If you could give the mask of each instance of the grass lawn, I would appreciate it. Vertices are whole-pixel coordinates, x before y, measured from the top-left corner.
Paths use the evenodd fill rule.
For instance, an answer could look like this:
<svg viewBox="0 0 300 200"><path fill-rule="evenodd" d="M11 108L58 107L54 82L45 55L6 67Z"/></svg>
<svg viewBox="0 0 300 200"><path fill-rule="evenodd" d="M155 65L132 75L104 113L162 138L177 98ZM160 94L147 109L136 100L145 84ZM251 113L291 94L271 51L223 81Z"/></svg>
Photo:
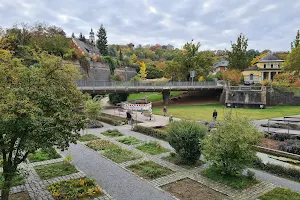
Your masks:
<svg viewBox="0 0 300 200"><path fill-rule="evenodd" d="M232 175L223 175L219 172L212 168L208 168L202 172L202 175L215 181L222 183L231 187L235 189L245 189L258 183L260 182L254 179L251 179L246 176L242 175L230 176Z"/></svg>
<svg viewBox="0 0 300 200"><path fill-rule="evenodd" d="M148 101L153 102L162 101L163 97L162 99L162 93L143 92L139 93L130 94L128 98L126 99L129 101L134 101L134 100L147 98ZM179 96L184 92L178 91L173 91L169 94L171 94L171 97L175 97Z"/></svg>
<svg viewBox="0 0 300 200"><path fill-rule="evenodd" d="M141 141L135 138L136 137L128 136L130 137L126 137L119 139L118 140L118 141L124 144L131 145L137 144L141 142Z"/></svg>
<svg viewBox="0 0 300 200"><path fill-rule="evenodd" d="M224 119L224 112L232 110L232 113L241 116L249 117L251 119L255 120L272 118L300 114L300 106L280 106L268 107L265 109L251 109L235 108L229 109L231 108L226 108L222 105L218 104L206 104L208 105L188 106L167 106L168 111L168 115L172 114L174 118L175 117L184 119L193 120L212 121L212 117L213 109L216 108L218 112L218 120ZM162 115L162 107L156 107L152 109L154 114Z"/></svg>
<svg viewBox="0 0 300 200"><path fill-rule="evenodd" d="M22 174L18 174L13 178L12 182L12 186L14 186L23 185L24 183L24 176ZM0 173L0 189L1 191L3 186L4 180L3 173Z"/></svg>
<svg viewBox="0 0 300 200"><path fill-rule="evenodd" d="M141 156L136 154L131 151L125 149L117 148L112 148L107 150L106 150L102 153L100 153L104 156L117 163L121 163L126 162L131 160L135 160L139 158L141 158Z"/></svg>
<svg viewBox="0 0 300 200"><path fill-rule="evenodd" d="M78 140L82 142L85 142L93 140L100 139L96 136L91 134L87 134L82 136L78 139Z"/></svg>
<svg viewBox="0 0 300 200"><path fill-rule="evenodd" d="M106 140L101 140L101 139L99 140L94 140L87 143L86 146L89 146L87 147L91 148L96 151L104 150L108 149L115 148L118 146L116 145L111 142Z"/></svg>
<svg viewBox="0 0 300 200"><path fill-rule="evenodd" d="M261 200L300 200L300 193L294 192L289 189L284 188L280 188L278 187L258 198Z"/></svg>
<svg viewBox="0 0 300 200"><path fill-rule="evenodd" d="M41 179L45 180L50 179L56 177L64 176L78 172L76 168L72 165L68 165L63 162L58 162L60 163L51 164L47 165L39 166L34 167L34 168Z"/></svg>
<svg viewBox="0 0 300 200"><path fill-rule="evenodd" d="M80 179L74 179L63 181L58 182L50 185L47 188L55 199L93 199L97 197L102 195L103 193L102 189L96 184L95 180L88 178L82 178Z"/></svg>
<svg viewBox="0 0 300 200"><path fill-rule="evenodd" d="M29 154L28 157L29 161L32 162L38 162L48 160L54 159L61 158L60 154L58 154L54 148L48 148L46 149L42 149L38 150L33 154Z"/></svg>
<svg viewBox="0 0 300 200"><path fill-rule="evenodd" d="M148 153L152 155L156 155L160 154L171 151L167 149L162 147L159 143L155 142L149 142L137 147L136 148L144 152Z"/></svg>
<svg viewBox="0 0 300 200"><path fill-rule="evenodd" d="M106 136L109 137L116 137L123 136L123 134L116 129L112 129L114 130L108 130L104 132L101 133L101 134Z"/></svg>
<svg viewBox="0 0 300 200"><path fill-rule="evenodd" d="M173 171L165 167L159 165L151 161L147 161L145 162L133 165L126 167L138 175L146 179L150 179L151 180L156 179L160 177L168 175L173 173Z"/></svg>
<svg viewBox="0 0 300 200"><path fill-rule="evenodd" d="M167 156L162 158L162 159L172 163L180 166L186 169L191 169L202 165L203 163L204 165L204 162L199 160L194 164L188 164L182 163L182 162L179 156L177 154L174 156Z"/></svg>

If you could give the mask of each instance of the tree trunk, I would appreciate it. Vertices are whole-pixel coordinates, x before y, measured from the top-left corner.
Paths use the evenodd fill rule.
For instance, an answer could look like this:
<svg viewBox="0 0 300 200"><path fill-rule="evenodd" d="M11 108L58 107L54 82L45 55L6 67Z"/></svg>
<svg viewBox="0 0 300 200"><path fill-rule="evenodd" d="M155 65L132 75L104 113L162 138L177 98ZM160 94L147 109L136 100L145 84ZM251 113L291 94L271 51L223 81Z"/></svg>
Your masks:
<svg viewBox="0 0 300 200"><path fill-rule="evenodd" d="M8 200L9 196L9 193L11 188L13 176L14 176L15 172L14 170L10 170L10 169L6 167L4 168L3 169L4 183L3 187L1 200Z"/></svg>

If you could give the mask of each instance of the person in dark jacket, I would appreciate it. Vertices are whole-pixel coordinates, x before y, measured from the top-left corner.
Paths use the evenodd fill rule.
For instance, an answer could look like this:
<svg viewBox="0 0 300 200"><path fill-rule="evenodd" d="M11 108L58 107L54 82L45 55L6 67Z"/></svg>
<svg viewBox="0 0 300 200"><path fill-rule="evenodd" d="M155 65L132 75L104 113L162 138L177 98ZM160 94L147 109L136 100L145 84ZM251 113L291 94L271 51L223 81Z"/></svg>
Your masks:
<svg viewBox="0 0 300 200"><path fill-rule="evenodd" d="M214 109L213 116L213 120L216 121L217 120L217 116L218 114L216 110L217 109Z"/></svg>
<svg viewBox="0 0 300 200"><path fill-rule="evenodd" d="M132 116L130 112L128 110L126 113L126 119L128 120L128 124L131 125L132 121Z"/></svg>

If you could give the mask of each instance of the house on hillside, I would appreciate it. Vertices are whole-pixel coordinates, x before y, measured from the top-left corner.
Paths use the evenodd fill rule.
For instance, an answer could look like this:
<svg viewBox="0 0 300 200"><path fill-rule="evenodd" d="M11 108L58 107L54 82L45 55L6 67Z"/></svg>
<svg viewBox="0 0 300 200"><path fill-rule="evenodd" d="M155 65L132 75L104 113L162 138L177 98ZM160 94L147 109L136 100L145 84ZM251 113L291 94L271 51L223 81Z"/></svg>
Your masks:
<svg viewBox="0 0 300 200"><path fill-rule="evenodd" d="M170 44L168 44L166 49L169 50L174 50L174 46Z"/></svg>
<svg viewBox="0 0 300 200"><path fill-rule="evenodd" d="M223 59L222 59L218 61L213 67L215 71L216 72L221 71L225 71L228 67L229 62L227 60Z"/></svg>
<svg viewBox="0 0 300 200"><path fill-rule="evenodd" d="M256 62L255 65L249 68L245 69L242 73L244 77L244 81L246 82L255 83L259 83L265 80L269 80L272 81L275 75L281 72L281 68L284 62L284 60L282 60L277 57L271 53L269 53L269 54L263 57Z"/></svg>
<svg viewBox="0 0 300 200"><path fill-rule="evenodd" d="M76 48L81 50L82 54L88 53L91 56L95 56L100 57L100 53L98 49L93 45L91 43L87 43L83 42L76 38L72 38L72 42L75 47Z"/></svg>

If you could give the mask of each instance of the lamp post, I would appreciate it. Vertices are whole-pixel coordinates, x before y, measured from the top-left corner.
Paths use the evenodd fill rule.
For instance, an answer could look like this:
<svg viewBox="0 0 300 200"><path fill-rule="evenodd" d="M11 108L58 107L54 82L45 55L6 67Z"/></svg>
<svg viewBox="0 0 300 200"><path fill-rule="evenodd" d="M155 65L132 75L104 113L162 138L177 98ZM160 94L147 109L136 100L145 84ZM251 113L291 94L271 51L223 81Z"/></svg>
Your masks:
<svg viewBox="0 0 300 200"><path fill-rule="evenodd" d="M128 81L127 78L127 71L128 67L126 65L125 70L125 77L126 83Z"/></svg>

